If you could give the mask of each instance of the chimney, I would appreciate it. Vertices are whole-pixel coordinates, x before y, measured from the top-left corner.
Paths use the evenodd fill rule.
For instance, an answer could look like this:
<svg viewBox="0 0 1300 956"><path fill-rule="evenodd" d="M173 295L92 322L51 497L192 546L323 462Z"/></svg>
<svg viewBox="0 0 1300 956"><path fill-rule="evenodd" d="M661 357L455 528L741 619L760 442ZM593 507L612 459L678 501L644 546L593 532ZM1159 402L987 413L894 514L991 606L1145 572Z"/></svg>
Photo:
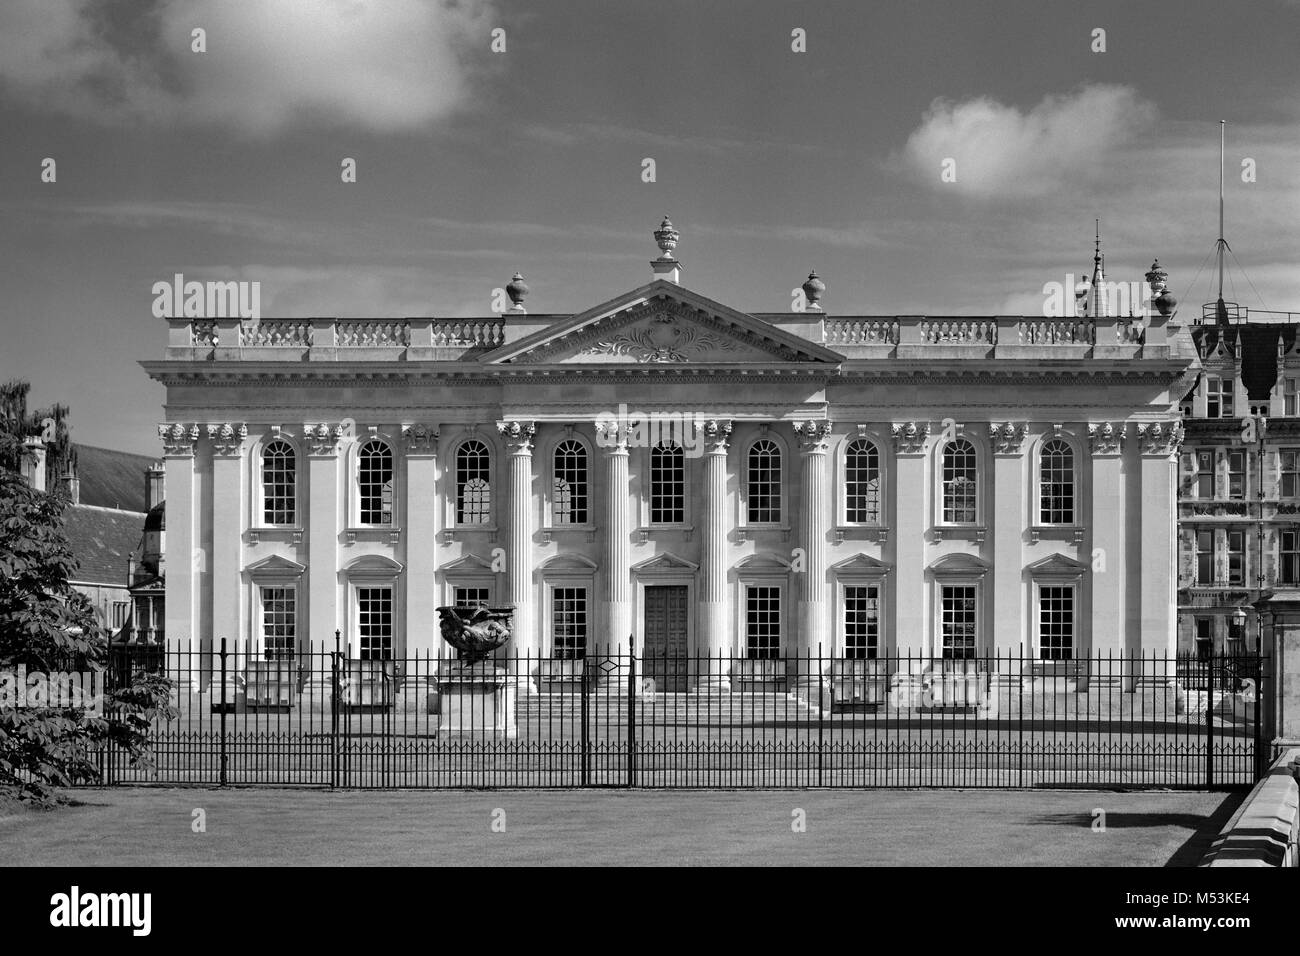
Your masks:
<svg viewBox="0 0 1300 956"><path fill-rule="evenodd" d="M46 461L47 449L45 444L37 437L29 437L23 442L28 454L24 459L23 470L25 480L35 491L46 492Z"/></svg>
<svg viewBox="0 0 1300 956"><path fill-rule="evenodd" d="M680 284L681 265L673 253L680 235L666 215L660 226L653 234L661 253L660 257L651 261L652 271L656 279L664 279L675 284Z"/></svg>
<svg viewBox="0 0 1300 956"><path fill-rule="evenodd" d="M156 462L146 469L146 511L150 511L165 500L165 466L160 462Z"/></svg>

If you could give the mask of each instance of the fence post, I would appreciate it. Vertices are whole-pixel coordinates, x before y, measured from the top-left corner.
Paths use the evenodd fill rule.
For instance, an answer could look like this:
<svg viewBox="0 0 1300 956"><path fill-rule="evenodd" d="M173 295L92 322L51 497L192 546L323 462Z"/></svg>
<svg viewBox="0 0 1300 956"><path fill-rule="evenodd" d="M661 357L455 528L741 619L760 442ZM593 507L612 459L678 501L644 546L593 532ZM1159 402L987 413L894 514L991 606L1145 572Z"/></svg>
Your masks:
<svg viewBox="0 0 1300 956"><path fill-rule="evenodd" d="M590 742L589 719L588 659L585 655L582 659L582 669L579 690L581 697L580 715L581 725L580 739L581 743L580 764L580 780L581 786L586 787L590 786Z"/></svg>
<svg viewBox="0 0 1300 956"><path fill-rule="evenodd" d="M1265 669L1262 657L1256 657L1254 661L1255 690L1254 725L1254 780L1258 781L1264 776L1267 763L1263 758L1263 749L1261 713L1265 698Z"/></svg>
<svg viewBox="0 0 1300 956"><path fill-rule="evenodd" d="M635 749L636 745L636 712L635 703L636 661L635 654L629 650L629 663L627 692L628 698L628 745L627 768L627 787L635 787L636 775Z"/></svg>
<svg viewBox="0 0 1300 956"><path fill-rule="evenodd" d="M1214 782L1214 700L1215 680L1214 665L1216 659L1212 651L1207 661L1206 724L1206 738L1207 742L1206 761L1206 788L1213 788Z"/></svg>
<svg viewBox="0 0 1300 956"><path fill-rule="evenodd" d="M330 784L332 790L338 787L338 711L340 690L339 681L339 667L337 643L337 631L336 633L336 648L330 652L331 664L331 694L330 701L331 721L330 744Z"/></svg>
<svg viewBox="0 0 1300 956"><path fill-rule="evenodd" d="M824 663L822 659L822 646L819 641L818 648L818 666L815 673L816 681L814 685L816 689L817 699L818 729L818 752L817 775L818 787L824 787L824 709L822 705L822 678ZM808 649L808 658L811 654L811 649Z"/></svg>
<svg viewBox="0 0 1300 956"><path fill-rule="evenodd" d="M219 785L223 787L227 786L228 778L228 765L227 742L226 738L227 728L227 638L221 638L219 655L220 659L221 686L219 746L220 755L219 766Z"/></svg>

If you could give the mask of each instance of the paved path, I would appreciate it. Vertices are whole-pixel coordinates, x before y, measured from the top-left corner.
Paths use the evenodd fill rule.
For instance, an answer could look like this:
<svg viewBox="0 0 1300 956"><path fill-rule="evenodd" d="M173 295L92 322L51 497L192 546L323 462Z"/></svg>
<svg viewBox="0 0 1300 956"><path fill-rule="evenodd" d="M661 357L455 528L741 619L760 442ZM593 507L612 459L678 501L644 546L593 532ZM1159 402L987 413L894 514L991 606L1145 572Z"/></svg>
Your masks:
<svg viewBox="0 0 1300 956"><path fill-rule="evenodd" d="M343 792L273 790L119 789L79 792L80 805L46 813L29 812L0 817L0 865L147 865L622 864L1063 865L1194 866L1210 839L1240 802L1241 794L1168 792L990 791L647 792L643 791ZM206 833L191 832L196 807L206 811ZM792 832L795 808L806 813L806 832ZM505 832L493 832L494 810L504 811ZM1104 810L1105 831L1093 829L1093 809Z"/></svg>

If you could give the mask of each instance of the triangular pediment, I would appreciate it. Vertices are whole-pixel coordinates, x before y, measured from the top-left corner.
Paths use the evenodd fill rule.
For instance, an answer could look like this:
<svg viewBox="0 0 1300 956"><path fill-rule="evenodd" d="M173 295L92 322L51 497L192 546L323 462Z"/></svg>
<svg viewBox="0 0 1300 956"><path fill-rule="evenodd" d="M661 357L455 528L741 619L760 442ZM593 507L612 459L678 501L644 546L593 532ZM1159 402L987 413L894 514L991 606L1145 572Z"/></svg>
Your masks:
<svg viewBox="0 0 1300 956"><path fill-rule="evenodd" d="M670 552L665 552L637 563L630 568L632 572L642 574L694 572L698 569L698 565Z"/></svg>
<svg viewBox="0 0 1300 956"><path fill-rule="evenodd" d="M438 569L445 574L468 573L479 573L492 570L492 565L490 561L471 553L444 564Z"/></svg>
<svg viewBox="0 0 1300 956"><path fill-rule="evenodd" d="M831 566L830 570L839 575L859 575L882 576L892 569L891 565L863 553L858 553Z"/></svg>
<svg viewBox="0 0 1300 956"><path fill-rule="evenodd" d="M1080 576L1088 570L1088 565L1059 553L1055 553L1032 563L1025 569L1035 576L1055 576L1076 577Z"/></svg>
<svg viewBox="0 0 1300 956"><path fill-rule="evenodd" d="M305 565L279 555L272 555L245 566L244 571L252 575L259 576L300 576L306 569Z"/></svg>
<svg viewBox="0 0 1300 956"><path fill-rule="evenodd" d="M484 364L565 365L710 365L816 363L839 364L844 356L753 316L737 311L663 279L652 283L552 325L483 357Z"/></svg>

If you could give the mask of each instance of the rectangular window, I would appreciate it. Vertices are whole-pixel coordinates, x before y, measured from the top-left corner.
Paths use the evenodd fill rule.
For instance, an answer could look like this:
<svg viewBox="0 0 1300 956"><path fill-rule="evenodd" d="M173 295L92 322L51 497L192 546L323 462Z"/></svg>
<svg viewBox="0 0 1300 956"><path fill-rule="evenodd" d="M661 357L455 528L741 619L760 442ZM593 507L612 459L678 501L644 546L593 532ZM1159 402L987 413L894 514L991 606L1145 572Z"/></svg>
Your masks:
<svg viewBox="0 0 1300 956"><path fill-rule="evenodd" d="M391 586L357 587L359 656L363 660L387 660L393 657L393 590Z"/></svg>
<svg viewBox="0 0 1300 956"><path fill-rule="evenodd" d="M588 629L588 612L587 591L586 587L557 587L553 589L552 606L552 625L554 657L561 659L580 659L585 657Z"/></svg>
<svg viewBox="0 0 1300 956"><path fill-rule="evenodd" d="M1228 557L1228 583L1234 585L1244 584L1245 578L1245 542L1246 536L1244 531L1229 531L1227 535Z"/></svg>
<svg viewBox="0 0 1300 956"><path fill-rule="evenodd" d="M1246 489L1246 453L1242 451L1228 451L1228 494L1230 498L1240 499L1245 497Z"/></svg>
<svg viewBox="0 0 1300 956"><path fill-rule="evenodd" d="M1039 591L1040 619L1039 623L1040 657L1045 660L1069 660L1074 658L1075 589L1072 585L1060 586L1042 586Z"/></svg>
<svg viewBox="0 0 1300 956"><path fill-rule="evenodd" d="M942 658L947 659L973 659L975 655L977 631L976 589L975 585L943 585L941 593L941 615Z"/></svg>
<svg viewBox="0 0 1300 956"><path fill-rule="evenodd" d="M489 589L485 587L462 587L458 586L453 588L453 605L457 607L486 607L489 602Z"/></svg>
<svg viewBox="0 0 1300 956"><path fill-rule="evenodd" d="M1202 659L1208 658L1212 652L1213 642L1213 636L1212 621L1207 618L1197 618L1196 623L1196 640L1198 656Z"/></svg>
<svg viewBox="0 0 1300 956"><path fill-rule="evenodd" d="M1280 454L1280 496L1284 498L1293 498L1300 497L1300 449L1283 449Z"/></svg>
<svg viewBox="0 0 1300 956"><path fill-rule="evenodd" d="M1212 499L1215 495L1215 455L1213 450L1201 450L1196 453L1197 469L1197 497L1205 499Z"/></svg>
<svg viewBox="0 0 1300 956"><path fill-rule="evenodd" d="M1217 376L1207 376L1206 392L1207 396L1207 417L1212 418L1228 417L1233 417L1233 392L1234 380L1230 378L1221 378Z"/></svg>
<svg viewBox="0 0 1300 956"><path fill-rule="evenodd" d="M1200 585L1214 585L1214 548L1213 541L1214 535L1212 530L1198 530L1195 535L1196 549L1196 583Z"/></svg>
<svg viewBox="0 0 1300 956"><path fill-rule="evenodd" d="M296 589L292 587L267 587L261 589L263 653L266 660L289 660L293 658L296 645Z"/></svg>
<svg viewBox="0 0 1300 956"><path fill-rule="evenodd" d="M650 520L652 524L680 524L685 522L685 457L681 446L674 443L661 443L652 449L650 474L651 497Z"/></svg>
<svg viewBox="0 0 1300 956"><path fill-rule="evenodd" d="M1300 530L1281 531L1279 540L1280 562L1280 579L1279 583L1293 586L1300 585Z"/></svg>
<svg viewBox="0 0 1300 956"><path fill-rule="evenodd" d="M1300 377L1294 376L1287 376L1284 380L1284 415L1288 417L1300 416Z"/></svg>
<svg viewBox="0 0 1300 956"><path fill-rule="evenodd" d="M844 632L845 636L844 653L846 658L857 659L875 659L879 654L879 595L877 586L844 586Z"/></svg>
<svg viewBox="0 0 1300 956"><path fill-rule="evenodd" d="M779 656L781 636L781 589L777 586L752 586L746 586L746 656L751 659L774 659Z"/></svg>

